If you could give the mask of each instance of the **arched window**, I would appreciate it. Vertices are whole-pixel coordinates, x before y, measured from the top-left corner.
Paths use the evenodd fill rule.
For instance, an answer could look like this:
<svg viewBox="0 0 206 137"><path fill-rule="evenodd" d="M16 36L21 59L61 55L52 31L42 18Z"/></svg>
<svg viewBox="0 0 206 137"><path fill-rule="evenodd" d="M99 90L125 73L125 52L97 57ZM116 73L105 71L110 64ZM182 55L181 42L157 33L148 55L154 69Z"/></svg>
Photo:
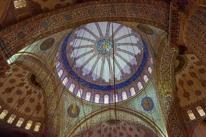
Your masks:
<svg viewBox="0 0 206 137"><path fill-rule="evenodd" d="M117 103L118 101L118 95L116 93L115 96L113 94L113 101L115 104L115 99Z"/></svg>
<svg viewBox="0 0 206 137"><path fill-rule="evenodd" d="M122 93L122 99L125 100L127 99L127 95L125 91L123 92Z"/></svg>
<svg viewBox="0 0 206 137"><path fill-rule="evenodd" d="M137 82L139 83L137 85L139 89L140 91L143 87L141 82Z"/></svg>
<svg viewBox="0 0 206 137"><path fill-rule="evenodd" d="M59 77L61 77L63 73L63 70L60 70L58 73Z"/></svg>
<svg viewBox="0 0 206 137"><path fill-rule="evenodd" d="M3 111L0 115L0 119L4 119L4 118L8 113L8 111L7 110L3 110Z"/></svg>
<svg viewBox="0 0 206 137"><path fill-rule="evenodd" d="M24 121L24 119L22 118L20 118L17 123L16 126L21 127L21 126Z"/></svg>
<svg viewBox="0 0 206 137"><path fill-rule="evenodd" d="M202 106L199 106L196 108L198 112L200 115L200 116L204 116L205 114L204 110L200 107Z"/></svg>
<svg viewBox="0 0 206 137"><path fill-rule="evenodd" d="M99 100L100 96L101 95L97 94L95 96L95 103L99 103Z"/></svg>
<svg viewBox="0 0 206 137"><path fill-rule="evenodd" d="M83 91L82 89L79 89L77 93L77 96L81 98Z"/></svg>
<svg viewBox="0 0 206 137"><path fill-rule="evenodd" d="M87 91L85 100L90 101L91 94L92 93L88 92Z"/></svg>
<svg viewBox="0 0 206 137"><path fill-rule="evenodd" d="M148 70L151 75L152 71L151 67L148 67Z"/></svg>
<svg viewBox="0 0 206 137"><path fill-rule="evenodd" d="M74 83L73 85L72 83L69 88L69 89L73 94L73 91L75 87Z"/></svg>
<svg viewBox="0 0 206 137"><path fill-rule="evenodd" d="M56 63L56 67L57 67L61 64L60 63L58 60Z"/></svg>
<svg viewBox="0 0 206 137"><path fill-rule="evenodd" d="M7 61L8 64L11 64L12 62L9 58Z"/></svg>
<svg viewBox="0 0 206 137"><path fill-rule="evenodd" d="M40 128L41 124L42 123L37 122L35 125L34 131L38 132Z"/></svg>
<svg viewBox="0 0 206 137"><path fill-rule="evenodd" d="M197 119L196 118L192 111L190 110L187 111L189 117L190 117L191 120Z"/></svg>
<svg viewBox="0 0 206 137"><path fill-rule="evenodd" d="M106 95L104 97L104 104L108 104L109 102L109 97L110 96Z"/></svg>
<svg viewBox="0 0 206 137"><path fill-rule="evenodd" d="M15 8L21 8L26 6L26 1L24 0L18 0L14 1L14 4Z"/></svg>
<svg viewBox="0 0 206 137"><path fill-rule="evenodd" d="M14 120L16 117L16 115L12 114L8 120L7 122L11 124Z"/></svg>
<svg viewBox="0 0 206 137"><path fill-rule="evenodd" d="M130 89L131 95L132 96L136 94L135 92L135 89L133 87Z"/></svg>
<svg viewBox="0 0 206 137"><path fill-rule="evenodd" d="M144 78L145 84L148 80L148 79L147 75L144 75L143 80Z"/></svg>
<svg viewBox="0 0 206 137"><path fill-rule="evenodd" d="M66 85L68 81L68 80L67 76L63 81L63 84Z"/></svg>
<svg viewBox="0 0 206 137"><path fill-rule="evenodd" d="M25 129L29 130L31 127L33 122L30 120L27 122L26 128L25 126Z"/></svg>
<svg viewBox="0 0 206 137"><path fill-rule="evenodd" d="M153 63L153 59L151 57L151 63Z"/></svg>

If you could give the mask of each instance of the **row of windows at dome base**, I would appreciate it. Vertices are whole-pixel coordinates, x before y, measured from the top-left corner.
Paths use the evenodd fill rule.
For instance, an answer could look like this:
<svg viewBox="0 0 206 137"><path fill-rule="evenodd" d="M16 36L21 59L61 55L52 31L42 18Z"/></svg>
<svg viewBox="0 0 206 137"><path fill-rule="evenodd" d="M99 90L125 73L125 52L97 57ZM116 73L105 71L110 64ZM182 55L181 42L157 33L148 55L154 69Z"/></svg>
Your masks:
<svg viewBox="0 0 206 137"><path fill-rule="evenodd" d="M58 73L59 77L61 77L63 73L63 70L60 70ZM60 62L58 60L56 63L56 69L60 64ZM148 67L148 72L151 73L152 73L152 71L151 67Z"/></svg>
<svg viewBox="0 0 206 137"><path fill-rule="evenodd" d="M97 94L96 93L94 102L96 103L100 103L100 96L101 95ZM127 93L124 90L122 93L122 100L126 100L128 97ZM104 104L108 104L109 102L109 95L104 95ZM91 99L91 92L87 92L86 95L85 100L90 101ZM82 96L83 91L82 89L78 89L77 94L77 96L81 98ZM130 90L131 96L135 95L136 93L134 87L131 87ZM75 88L75 84L71 84L69 88L69 92L70 90L73 94L73 92ZM119 100L117 93L115 96L113 94L113 104L115 99L117 103ZM138 82L137 85L140 91L143 87L143 86L141 82ZM68 78L66 77L63 81L62 83L66 86L66 85L68 82ZM148 79L147 75L144 75L143 78L145 82L145 84L148 80ZM62 73L63 75L63 70L60 70L58 73L58 74L61 79ZM148 67L149 74L150 73L152 73L152 71L151 67Z"/></svg>
<svg viewBox="0 0 206 137"><path fill-rule="evenodd" d="M191 111L193 110L188 110L187 112L190 119L191 120L197 119L196 118L193 112ZM200 116L204 116L205 114L204 110L199 106L197 107L196 108L196 109L198 112Z"/></svg>
<svg viewBox="0 0 206 137"><path fill-rule="evenodd" d="M12 124L16 117L17 116L13 114L8 118L7 122L11 124ZM8 113L8 111L7 110L3 110L1 114L0 115L0 119L4 119ZM21 127L24 121L24 119L23 118L19 118L19 119L16 124L17 127ZM40 128L41 124L42 123L38 122L35 124L34 131L38 132ZM31 127L33 122L30 120L29 120L26 125L25 128L25 129L29 130ZM1 109L1 105L0 107Z"/></svg>

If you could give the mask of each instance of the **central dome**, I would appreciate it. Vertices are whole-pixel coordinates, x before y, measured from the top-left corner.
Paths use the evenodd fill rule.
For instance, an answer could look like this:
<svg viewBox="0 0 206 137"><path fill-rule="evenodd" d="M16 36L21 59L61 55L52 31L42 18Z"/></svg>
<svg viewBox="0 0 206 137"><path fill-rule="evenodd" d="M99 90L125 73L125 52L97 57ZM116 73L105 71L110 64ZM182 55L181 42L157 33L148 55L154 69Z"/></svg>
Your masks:
<svg viewBox="0 0 206 137"><path fill-rule="evenodd" d="M135 87L137 87L137 82L135 85L134 83L141 75L143 73L146 66L150 66L151 62L148 58L151 58L146 44L137 33L130 28L123 25L117 23L105 22L98 22L94 23L91 23L78 27L65 38L58 52L57 61L60 65L57 66L57 72L60 67L67 79L68 83L66 81L68 87L70 91L71 84L73 84L73 94L78 86L82 91L83 95L83 89L92 91L99 95L103 92L109 96L111 91L117 90L116 93L124 91L127 86L132 86L135 92ZM148 72L147 80L150 76ZM140 85L144 85L143 81ZM59 59L58 56L62 56Z"/></svg>
<svg viewBox="0 0 206 137"><path fill-rule="evenodd" d="M111 22L102 22L98 23L91 23L74 30L68 40L67 49L66 47L67 53L67 58L72 68L79 76L87 81L94 82L103 85L108 85L109 83L114 84L114 75L115 75L116 80L115 82L118 83L122 82L128 79L136 70L140 64L143 57L142 45L142 41L140 40L140 36L129 28L120 24L114 23L111 26ZM112 35L112 28L114 33Z"/></svg>

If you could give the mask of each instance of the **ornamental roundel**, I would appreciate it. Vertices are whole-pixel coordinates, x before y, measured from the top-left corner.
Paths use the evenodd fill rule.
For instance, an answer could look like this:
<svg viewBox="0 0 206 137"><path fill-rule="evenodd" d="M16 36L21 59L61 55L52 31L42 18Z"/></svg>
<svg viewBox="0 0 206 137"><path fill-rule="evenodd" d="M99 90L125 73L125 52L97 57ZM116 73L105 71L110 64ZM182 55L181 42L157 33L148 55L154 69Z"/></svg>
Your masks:
<svg viewBox="0 0 206 137"><path fill-rule="evenodd" d="M141 102L141 105L144 110L149 111L153 109L154 105L153 100L149 97L144 97Z"/></svg>
<svg viewBox="0 0 206 137"><path fill-rule="evenodd" d="M111 40L109 39L101 39L97 42L96 49L99 54L104 56L105 55L111 55L112 52L113 54L113 44Z"/></svg>
<svg viewBox="0 0 206 137"><path fill-rule="evenodd" d="M40 46L40 50L45 51L51 48L55 42L55 39L53 38L49 38L47 39L43 42L42 43Z"/></svg>
<svg viewBox="0 0 206 137"><path fill-rule="evenodd" d="M80 112L80 110L79 106L75 105L77 104L73 104L69 106L67 110L68 115L72 118L74 118L78 116Z"/></svg>
<svg viewBox="0 0 206 137"><path fill-rule="evenodd" d="M143 77L145 74L147 78L150 78L151 68L152 63L151 54L147 45L143 40L138 33L131 29L121 24L109 22L96 22L94 23L90 23L76 28L63 40L57 53L57 71L61 79L68 89L79 97L83 94L83 98L89 101L103 103L101 101L103 96L106 96L107 102L114 102L113 95L114 88L118 94L117 100L120 101L124 100L121 93L125 91L127 94L127 99L130 94L130 88L132 88L132 95L133 95L143 88L138 88L137 82L142 81L141 85L145 85L147 81L144 82ZM93 91L100 96L99 101L94 100L95 95L89 93L90 97L86 99L85 90L86 92ZM67 77L67 80L62 79L61 76ZM77 91L81 89L81 93ZM84 94L82 93L82 89L84 90Z"/></svg>

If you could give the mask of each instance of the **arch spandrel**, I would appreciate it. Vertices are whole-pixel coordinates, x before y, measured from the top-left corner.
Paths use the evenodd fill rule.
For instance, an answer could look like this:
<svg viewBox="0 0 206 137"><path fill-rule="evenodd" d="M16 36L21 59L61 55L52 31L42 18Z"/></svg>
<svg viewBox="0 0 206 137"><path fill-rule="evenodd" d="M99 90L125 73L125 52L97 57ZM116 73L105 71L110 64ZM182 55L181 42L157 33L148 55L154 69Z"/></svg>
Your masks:
<svg viewBox="0 0 206 137"><path fill-rule="evenodd" d="M96 21L127 21L132 22L130 21L137 22L147 24L161 29L167 31L167 21L168 6L166 2L156 1L148 1L143 3L130 1L130 3L122 1L117 3L112 2L112 8L115 10L111 10L111 2L100 2L102 1L95 2L91 2L83 3L78 5L57 10L47 13L42 14L26 20L17 24L7 28L1 31L2 36L6 38L6 43L11 46L12 51L9 55L11 56L26 46L32 43L37 40L41 39L47 36L69 28L75 27L84 24ZM148 9L148 12L142 12L141 7L142 9L142 4L145 4L144 11ZM151 18L155 19L151 22ZM53 21L54 18L57 21ZM10 39L16 39L14 41ZM121 8L124 7L124 9ZM98 11L95 10L98 9Z"/></svg>

